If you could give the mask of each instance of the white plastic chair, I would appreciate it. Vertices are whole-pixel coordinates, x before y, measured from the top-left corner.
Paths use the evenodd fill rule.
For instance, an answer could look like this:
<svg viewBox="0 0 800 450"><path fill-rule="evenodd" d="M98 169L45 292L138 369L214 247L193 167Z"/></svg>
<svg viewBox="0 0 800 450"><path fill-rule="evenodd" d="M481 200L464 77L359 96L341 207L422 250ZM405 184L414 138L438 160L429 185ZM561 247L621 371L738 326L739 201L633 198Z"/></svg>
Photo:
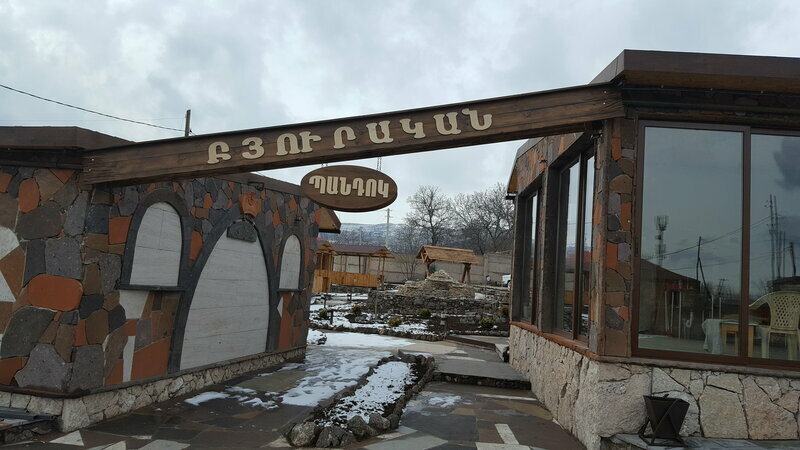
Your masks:
<svg viewBox="0 0 800 450"><path fill-rule="evenodd" d="M763 296L750 305L750 309L755 309L766 303L770 310L770 325L760 325L761 336L762 358L769 358L769 344L771 333L786 334L789 360L797 360L797 351L800 347L800 292L790 291L776 291Z"/></svg>

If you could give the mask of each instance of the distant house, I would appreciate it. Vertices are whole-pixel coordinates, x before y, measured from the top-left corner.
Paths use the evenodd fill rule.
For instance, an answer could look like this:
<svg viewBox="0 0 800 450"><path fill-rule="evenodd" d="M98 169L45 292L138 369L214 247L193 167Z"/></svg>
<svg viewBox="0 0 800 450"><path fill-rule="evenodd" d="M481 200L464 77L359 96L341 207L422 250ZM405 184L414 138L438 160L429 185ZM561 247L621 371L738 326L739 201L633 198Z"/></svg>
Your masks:
<svg viewBox="0 0 800 450"><path fill-rule="evenodd" d="M331 243L323 239L318 239L317 263L314 275L313 293L329 292L332 285L375 288L382 287L384 283L385 260L395 256L386 247L373 245L356 245Z"/></svg>

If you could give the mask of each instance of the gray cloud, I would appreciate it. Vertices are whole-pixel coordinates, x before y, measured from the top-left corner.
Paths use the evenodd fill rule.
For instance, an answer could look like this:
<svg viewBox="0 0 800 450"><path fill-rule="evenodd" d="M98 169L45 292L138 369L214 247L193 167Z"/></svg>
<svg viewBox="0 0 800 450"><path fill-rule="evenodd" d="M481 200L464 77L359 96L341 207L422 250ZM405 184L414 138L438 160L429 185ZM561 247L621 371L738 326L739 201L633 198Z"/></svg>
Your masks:
<svg viewBox="0 0 800 450"><path fill-rule="evenodd" d="M100 111L182 129L184 110L192 108L193 129L200 134L411 108L584 84L625 48L786 55L796 52L799 38L793 30L800 19L800 7L793 2L707 1L644 2L640 1L515 1L493 2L466 0L383 2L351 1L194 1L119 0L93 1L0 0L0 79L3 84ZM405 198L421 184L438 183L446 193L470 192L507 180L517 142L384 158L382 168L399 182L401 193L392 215L399 221L406 210ZM42 102L6 91L0 91L0 125L75 125L138 141L170 137L180 134L110 120ZM266 173L296 183L308 168L295 168ZM382 212L360 215L343 214L343 220L373 222L386 220ZM375 167L374 159L356 163Z"/></svg>

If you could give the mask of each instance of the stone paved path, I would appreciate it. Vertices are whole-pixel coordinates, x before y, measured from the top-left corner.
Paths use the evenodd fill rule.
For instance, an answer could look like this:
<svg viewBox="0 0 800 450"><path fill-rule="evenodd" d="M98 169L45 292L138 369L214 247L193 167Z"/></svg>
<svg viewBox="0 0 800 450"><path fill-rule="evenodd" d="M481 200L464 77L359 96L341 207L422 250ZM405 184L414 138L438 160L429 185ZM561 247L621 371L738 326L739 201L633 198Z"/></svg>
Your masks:
<svg viewBox="0 0 800 450"><path fill-rule="evenodd" d="M289 364L212 386L206 390L145 407L134 412L69 434L43 436L41 441L12 445L8 448L55 448L64 449L87 448L118 450L126 449L239 448L272 448L289 447L281 433L283 427L306 416L317 403L353 383L382 357L400 349L426 350L440 357L446 355L480 363L480 355L496 359L492 352L451 344L435 347L404 339L346 333L331 335L327 346L310 346L305 362ZM579 443L552 421L549 413L527 391L509 390L433 382L407 406L399 429L393 433L359 443L351 448L405 449L446 448L535 448L564 449L581 448Z"/></svg>

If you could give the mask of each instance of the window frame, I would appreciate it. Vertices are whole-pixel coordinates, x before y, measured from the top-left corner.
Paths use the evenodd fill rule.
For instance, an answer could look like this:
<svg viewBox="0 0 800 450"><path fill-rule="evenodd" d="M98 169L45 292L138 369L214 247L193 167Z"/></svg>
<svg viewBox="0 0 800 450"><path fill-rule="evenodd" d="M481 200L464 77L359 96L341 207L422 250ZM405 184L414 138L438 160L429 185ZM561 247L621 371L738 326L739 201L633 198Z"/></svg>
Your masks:
<svg viewBox="0 0 800 450"><path fill-rule="evenodd" d="M639 357L679 360L694 362L707 362L764 368L787 368L797 370L800 366L800 361L783 360L746 356L750 345L747 328L750 318L749 302L750 286L751 191L752 165L752 135L792 136L800 138L800 131L762 128L745 125L729 125L716 123L694 122L682 122L651 120L640 120L637 125L636 147L636 173L634 191L635 197L633 218L635 229L633 244L633 283L631 292L633 311L631 322L631 356ZM642 199L644 185L645 135L646 127L682 129L706 131L729 131L742 133L742 173L741 244L739 320L739 345L736 355L717 355L705 353L695 353L639 347L639 315L641 310L640 285L640 276L642 236Z"/></svg>
<svg viewBox="0 0 800 450"><path fill-rule="evenodd" d="M523 218L521 222L524 232L523 240L525 244L522 250L524 263L522 267L519 290L516 302L520 312L525 301L530 304L530 317L525 317L521 314L517 314L516 320L533 325L536 323L539 292L539 278L537 273L539 266L538 259L540 244L540 215L542 198L540 186L536 186L522 197L523 206L520 210ZM512 276L512 285L515 283Z"/></svg>
<svg viewBox="0 0 800 450"><path fill-rule="evenodd" d="M587 326L586 334L581 334L581 312L584 306L591 308L591 302L587 300L584 305L583 292L584 284L590 284L591 274L584 276L583 246L586 232L585 217L587 196L591 202L592 217L594 212L595 186L591 186L591 196L587 195L587 186L588 161L593 158L595 162L591 170L595 170L597 151L593 144L582 150L579 154L567 159L563 165L559 165L555 172L558 191L554 197L557 208L556 247L555 261L556 269L554 284L555 288L554 292L552 333L566 338L588 343L589 327ZM566 258L566 237L568 212L561 209L570 207L568 197L564 197L561 190L562 184L562 177L570 171L576 164L579 165L578 188L578 202L577 220L575 233L576 243L573 289L574 294L571 322L572 330L561 329L562 319L562 311L559 307L559 278L562 271L562 264ZM594 251L594 241L590 238L590 262ZM589 226L588 233L593 232ZM576 247L580 244L580 252Z"/></svg>

